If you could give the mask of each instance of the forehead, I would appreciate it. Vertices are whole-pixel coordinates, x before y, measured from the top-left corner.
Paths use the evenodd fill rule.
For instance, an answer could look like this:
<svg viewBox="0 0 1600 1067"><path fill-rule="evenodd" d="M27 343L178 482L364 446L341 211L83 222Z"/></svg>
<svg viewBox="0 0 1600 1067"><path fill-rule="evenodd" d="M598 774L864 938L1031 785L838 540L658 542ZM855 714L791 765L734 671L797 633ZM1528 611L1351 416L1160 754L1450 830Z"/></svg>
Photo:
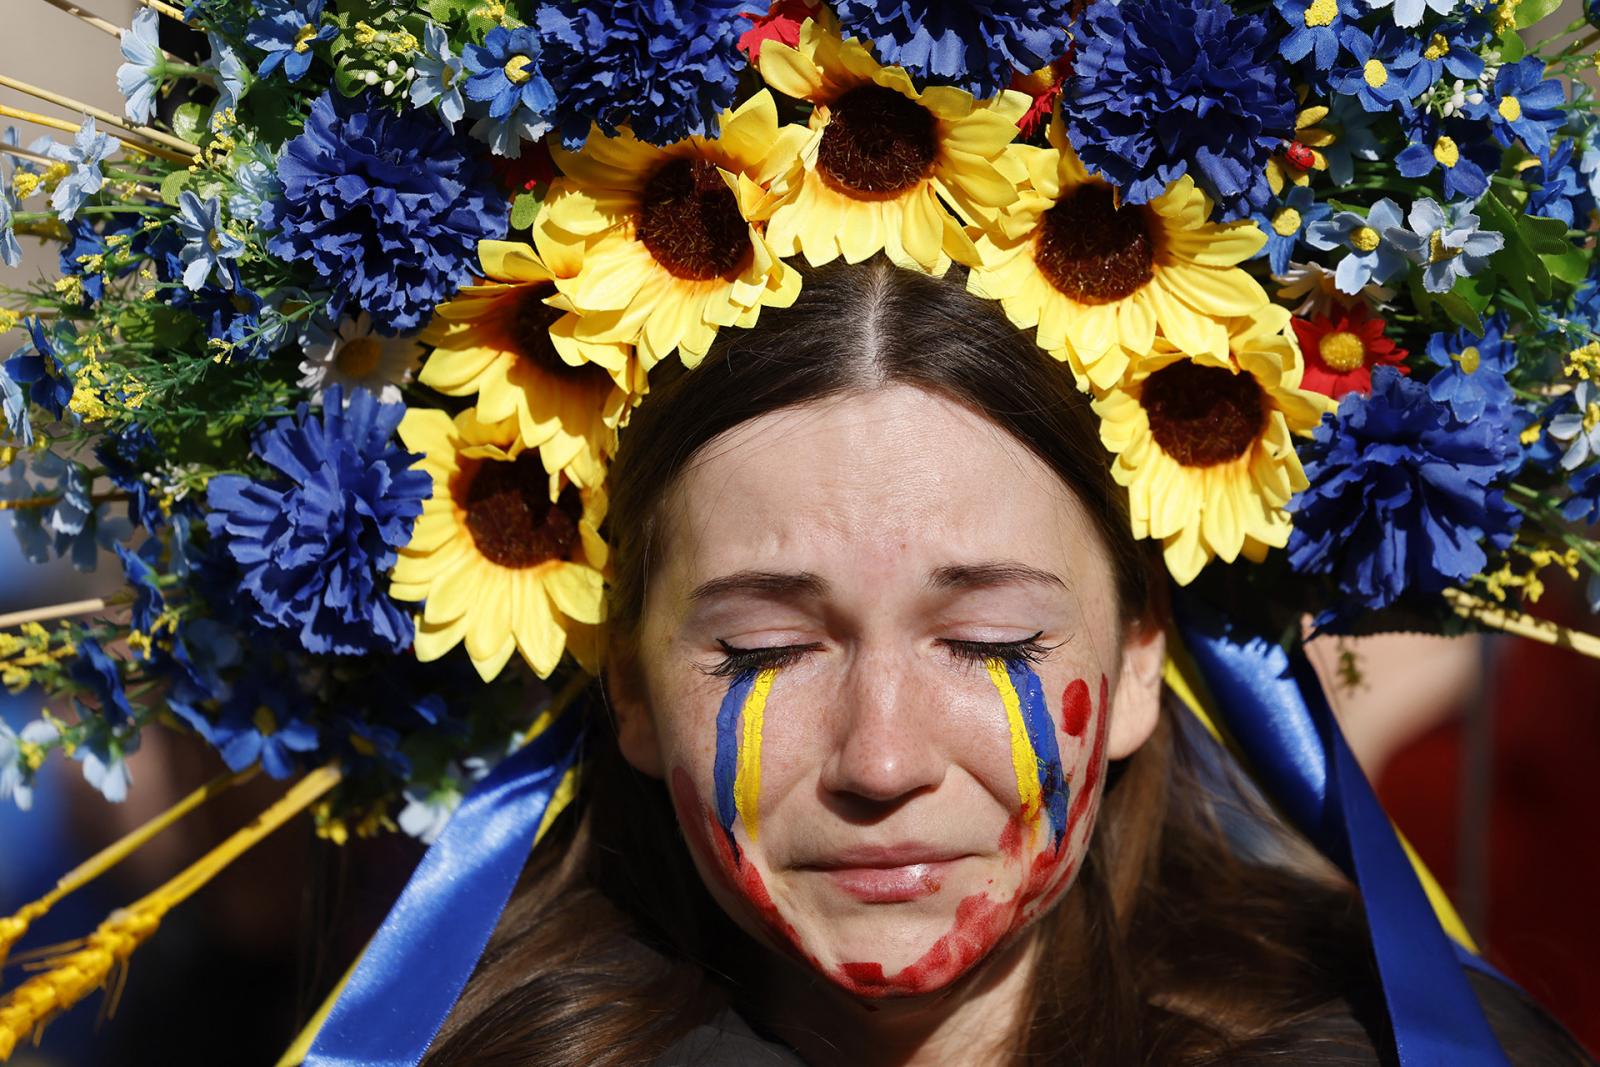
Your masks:
<svg viewBox="0 0 1600 1067"><path fill-rule="evenodd" d="M973 410L938 393L899 384L785 409L743 423L709 443L684 470L663 512L663 568L688 581L750 567L778 567L844 577L869 569L879 573L916 570L970 559L1013 558L1068 574L1090 569L1105 575L1107 560L1082 502L1043 461L1005 430Z"/></svg>

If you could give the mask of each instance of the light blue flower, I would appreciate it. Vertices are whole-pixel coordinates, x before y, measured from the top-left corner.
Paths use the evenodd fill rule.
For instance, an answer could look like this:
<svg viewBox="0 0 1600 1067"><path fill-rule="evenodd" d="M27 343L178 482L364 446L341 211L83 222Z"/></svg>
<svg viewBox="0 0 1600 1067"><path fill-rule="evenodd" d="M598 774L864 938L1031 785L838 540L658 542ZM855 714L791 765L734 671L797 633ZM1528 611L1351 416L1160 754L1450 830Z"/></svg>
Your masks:
<svg viewBox="0 0 1600 1067"><path fill-rule="evenodd" d="M282 187L275 170L268 162L258 158L253 158L246 161L234 171L235 191L229 196L227 204L229 213L233 218L254 222L259 220L264 205L281 195Z"/></svg>
<svg viewBox="0 0 1600 1067"><path fill-rule="evenodd" d="M118 150L117 141L110 135L97 132L93 118L86 117L71 146L52 143L46 152L51 159L70 164L73 169L58 184L52 196L51 206L64 221L70 221L81 207L87 197L99 191L105 183L100 164Z"/></svg>
<svg viewBox="0 0 1600 1067"><path fill-rule="evenodd" d="M203 65L217 74L218 96L215 108L222 109L236 108L246 89L250 76L248 68L235 49L215 33L207 33L213 55Z"/></svg>
<svg viewBox="0 0 1600 1067"><path fill-rule="evenodd" d="M1380 143L1372 128L1378 116L1369 112L1353 97L1336 94L1329 102L1329 115L1317 125L1335 134L1334 142L1320 149L1328 165L1328 173L1335 185L1344 185L1352 180L1356 159L1370 162L1380 158Z"/></svg>
<svg viewBox="0 0 1600 1067"><path fill-rule="evenodd" d="M1434 400L1448 404L1456 418L1465 423L1473 422L1491 410L1491 417L1504 418L1500 412L1514 404L1514 394L1505 376L1516 364L1515 344L1505 337L1506 315L1501 313L1485 318L1481 335L1464 328L1452 334L1436 333L1429 339L1426 349L1427 358L1440 369L1427 382L1430 395Z"/></svg>
<svg viewBox="0 0 1600 1067"><path fill-rule="evenodd" d="M1443 208L1432 199L1422 198L1414 203L1408 216L1409 228L1394 225L1385 229L1382 236L1393 244L1411 261L1424 267L1423 278L1424 288L1431 292L1448 292L1459 278L1475 274L1487 266L1489 256L1504 247L1504 234L1480 231L1478 217L1463 204Z"/></svg>
<svg viewBox="0 0 1600 1067"><path fill-rule="evenodd" d="M9 185L5 189L0 189L0 260L5 266L15 268L21 264L21 249L14 232L14 207Z"/></svg>
<svg viewBox="0 0 1600 1067"><path fill-rule="evenodd" d="M49 723L41 720L30 723L18 734L0 719L0 802L11 799L18 808L25 811L31 808L33 796L32 783L33 770L25 762L23 753L28 748L46 749L59 739L59 730Z"/></svg>
<svg viewBox="0 0 1600 1067"><path fill-rule="evenodd" d="M1282 276L1288 269L1290 259L1308 224L1314 224L1326 218L1333 209L1327 204L1316 202L1309 186L1294 186L1265 211L1254 216L1258 224L1267 237L1267 242L1254 258L1267 257L1271 273Z"/></svg>
<svg viewBox="0 0 1600 1067"><path fill-rule="evenodd" d="M1367 6L1372 9L1377 9L1392 6L1395 25L1407 28L1417 26L1422 20L1425 6L1441 16L1449 15L1457 5L1458 0L1366 0Z"/></svg>
<svg viewBox="0 0 1600 1067"><path fill-rule="evenodd" d="M437 789L408 788L403 792L407 803L397 816L397 822L401 830L425 845L431 845L442 831L460 804L464 796L459 789L446 785ZM0 800L4 792L0 791Z"/></svg>
<svg viewBox="0 0 1600 1067"><path fill-rule="evenodd" d="M134 123L145 124L151 120L156 95L162 84L166 69L166 59L159 43L159 16L154 9L141 8L133 19L131 28L122 32L120 51L126 61L116 70L117 87L125 100L125 113Z"/></svg>
<svg viewBox="0 0 1600 1067"><path fill-rule="evenodd" d="M24 448L33 444L33 433L29 416L28 400L20 385L14 381L6 371L4 364L0 364L0 412L3 416L12 438L19 442Z"/></svg>
<svg viewBox="0 0 1600 1067"><path fill-rule="evenodd" d="M1401 210L1390 198L1383 198L1372 205L1366 216L1350 211L1342 211L1325 220L1314 222L1307 230L1305 241L1313 247L1325 251L1344 246L1350 253L1339 262L1335 272L1335 286L1341 292L1354 296L1369 284L1381 285L1405 269L1407 260L1397 247L1384 236L1387 230L1401 225Z"/></svg>
<svg viewBox="0 0 1600 1067"><path fill-rule="evenodd" d="M1574 410L1564 411L1552 419L1548 427L1549 436L1567 445L1560 462L1563 469L1573 470L1590 460L1600 456L1600 389L1592 381L1584 380L1579 382L1571 395L1574 403Z"/></svg>
<svg viewBox="0 0 1600 1067"><path fill-rule="evenodd" d="M448 37L444 30L432 22L425 24L422 52L413 61L415 76L409 88L410 101L414 107L423 107L437 101L439 115L452 127L464 116L465 108L459 81L463 68L463 60L451 52Z"/></svg>
<svg viewBox="0 0 1600 1067"><path fill-rule="evenodd" d="M119 803L126 799L131 778L125 758L138 748L140 737L137 727L119 728L114 729L98 723L90 732L89 736L76 747L72 758L81 762L85 781L98 790L108 802Z"/></svg>
<svg viewBox="0 0 1600 1067"><path fill-rule="evenodd" d="M242 239L226 231L222 226L220 201L214 196L203 202L192 190L185 189L180 194L179 213L176 220L180 232L187 242L178 255L184 266L182 278L186 288L197 291L214 275L219 288L230 290L236 285L235 269L226 261L237 259L246 246Z"/></svg>

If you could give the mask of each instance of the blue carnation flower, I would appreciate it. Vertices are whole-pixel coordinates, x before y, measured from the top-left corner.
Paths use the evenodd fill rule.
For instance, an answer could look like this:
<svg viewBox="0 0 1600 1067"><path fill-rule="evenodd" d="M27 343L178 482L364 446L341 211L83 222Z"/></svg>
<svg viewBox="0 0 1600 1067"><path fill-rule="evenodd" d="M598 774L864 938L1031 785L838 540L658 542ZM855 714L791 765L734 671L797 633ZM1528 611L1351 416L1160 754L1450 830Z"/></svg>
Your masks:
<svg viewBox="0 0 1600 1067"><path fill-rule="evenodd" d="M1288 270L1290 259L1298 243L1307 232L1307 227L1327 218L1333 212L1329 204L1316 202L1309 186L1294 186L1265 212L1256 216L1256 221L1267 237L1266 243L1254 258L1266 256L1272 274L1281 275Z"/></svg>
<svg viewBox="0 0 1600 1067"><path fill-rule="evenodd" d="M1501 66L1489 91L1470 96L1465 109L1471 117L1488 121L1495 137L1503 146L1509 146L1519 137L1529 151L1543 159L1549 156L1552 137L1566 121L1564 112L1565 92L1560 81L1544 78L1545 65L1535 57L1530 56Z"/></svg>
<svg viewBox="0 0 1600 1067"><path fill-rule="evenodd" d="M957 5L939 0L837 0L832 7L845 33L872 42L879 62L902 67L923 83L955 85L982 99L1007 88L1015 74L1032 72L1049 64L1066 50L1072 4L1066 0L981 0Z"/></svg>
<svg viewBox="0 0 1600 1067"><path fill-rule="evenodd" d="M256 440L255 453L282 476L265 483L230 474L213 478L208 485L208 531L243 570L242 585L256 603L255 619L263 626L297 630L302 646L314 653L359 654L374 650L399 651L411 644L411 617L388 597L381 577L410 538L412 525L433 487L427 473L409 469L416 457L390 441L405 409L402 405L383 405L367 390L354 391L345 405L338 386L330 388L319 420L302 403L295 417L282 420Z"/></svg>
<svg viewBox="0 0 1600 1067"><path fill-rule="evenodd" d="M406 332L421 326L437 306L473 277L478 241L506 235L509 207L471 141L444 128L434 114L417 110L398 114L365 95L350 100L329 92L315 102L301 135L286 143L278 170L284 193L263 210L261 228L275 232L268 245L271 254L308 265L334 285L329 312L335 316L365 310L384 333Z"/></svg>
<svg viewBox="0 0 1600 1067"><path fill-rule="evenodd" d="M256 71L259 76L265 78L281 67L290 83L299 80L308 70L314 58L313 45L334 39L338 31L334 24L321 22L326 0L261 0L260 15L249 22L244 41L267 54Z"/></svg>
<svg viewBox="0 0 1600 1067"><path fill-rule="evenodd" d="M625 123L643 141L662 146L691 135L715 136L719 114L733 105L744 58L737 45L753 6L746 0L703 0L694 4L677 0L638 0L608 5L541 4L535 18L542 50L542 69L557 97L556 117L564 145L574 150L582 146L593 123L610 137Z"/></svg>
<svg viewBox="0 0 1600 1067"><path fill-rule="evenodd" d="M1429 360L1442 369L1428 379L1429 394L1435 400L1448 405L1453 415L1462 422L1471 422L1482 417L1491 409L1495 409L1494 418L1504 418L1502 410L1513 405L1514 397L1505 375L1516 365L1515 345L1505 337L1507 318L1502 312L1484 321L1482 335L1464 328L1454 333L1434 333L1427 343L1426 354Z"/></svg>
<svg viewBox="0 0 1600 1067"><path fill-rule="evenodd" d="M1077 55L1066 113L1072 144L1084 162L1119 186L1128 203L1145 203L1161 195L1170 183L1186 173L1218 204L1223 219L1237 219L1264 208L1270 196L1264 164L1294 132L1296 101L1286 67L1279 61L1265 23L1255 16L1235 15L1222 0L1098 0L1086 12L1076 32Z"/></svg>
<svg viewBox="0 0 1600 1067"><path fill-rule="evenodd" d="M1340 35L1345 27L1355 22L1364 12L1356 0L1277 0L1276 8L1280 16L1289 26L1289 30L1282 38L1279 45L1280 54L1287 60L1298 62L1310 54L1317 70L1327 70L1336 61L1340 46Z"/></svg>
<svg viewBox="0 0 1600 1067"><path fill-rule="evenodd" d="M1335 271L1335 287L1342 293L1355 296L1368 284L1381 285L1405 269L1408 261L1398 248L1382 236L1388 229L1403 224L1399 206L1388 198L1382 198L1373 204L1365 216L1353 211L1342 211L1308 226L1305 241L1315 248L1325 251L1344 246L1350 252L1339 261Z"/></svg>
<svg viewBox="0 0 1600 1067"><path fill-rule="evenodd" d="M1395 164L1401 175L1410 178L1421 178L1438 169L1442 172L1442 188L1445 198L1475 201L1489 188L1486 168L1492 171L1498 163L1498 152L1482 143L1473 144L1473 138L1482 126L1459 121L1441 125L1429 116L1420 115L1406 124L1408 144L1395 158Z"/></svg>
<svg viewBox="0 0 1600 1067"><path fill-rule="evenodd" d="M1412 113L1414 100L1432 85L1429 67L1422 62L1423 45L1413 36L1393 26L1382 26L1372 35L1353 25L1345 28L1340 40L1350 58L1349 63L1335 67L1328 80L1336 92L1356 98L1365 110L1372 112L1390 111L1397 105L1406 114Z"/></svg>
<svg viewBox="0 0 1600 1067"><path fill-rule="evenodd" d="M1332 575L1349 602L1367 609L1386 608L1406 593L1436 594L1477 574L1488 561L1484 546L1509 547L1521 513L1503 499L1503 488L1519 464L1518 435L1510 422L1486 418L1468 423L1452 418L1449 407L1431 397L1426 386L1401 375L1390 366L1373 369L1371 395L1349 394L1324 421L1303 453L1310 487L1290 501L1294 524L1287 547L1291 564L1300 573Z"/></svg>
<svg viewBox="0 0 1600 1067"><path fill-rule="evenodd" d="M540 69L540 41L533 28L523 27L512 30L497 26L487 34L482 45L467 45L460 64L467 78L461 90L469 99L486 106L487 112L473 128L473 135L488 142L496 154L519 159L522 140L537 141L551 128L550 115L556 105L555 93Z"/></svg>

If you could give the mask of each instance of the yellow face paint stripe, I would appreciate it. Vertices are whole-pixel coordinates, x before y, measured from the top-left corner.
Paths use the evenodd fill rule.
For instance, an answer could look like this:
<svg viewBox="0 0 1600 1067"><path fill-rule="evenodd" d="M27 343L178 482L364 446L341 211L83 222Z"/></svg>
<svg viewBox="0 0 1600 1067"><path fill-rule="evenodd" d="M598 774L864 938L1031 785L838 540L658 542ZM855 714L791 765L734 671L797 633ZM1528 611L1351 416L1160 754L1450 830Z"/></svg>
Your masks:
<svg viewBox="0 0 1600 1067"><path fill-rule="evenodd" d="M991 681L1000 695L1005 709L1009 729L1012 760L1023 818L1031 822L1036 822L1041 811L1042 802L1036 755L1027 733L1019 696L1003 661L992 658L986 661L986 668Z"/></svg>
<svg viewBox="0 0 1600 1067"><path fill-rule="evenodd" d="M734 788L736 809L750 839L754 842L758 835L758 802L760 786L762 736L764 709L768 695L777 672L776 668L767 668L760 671L754 681L741 712L742 734L739 748Z"/></svg>

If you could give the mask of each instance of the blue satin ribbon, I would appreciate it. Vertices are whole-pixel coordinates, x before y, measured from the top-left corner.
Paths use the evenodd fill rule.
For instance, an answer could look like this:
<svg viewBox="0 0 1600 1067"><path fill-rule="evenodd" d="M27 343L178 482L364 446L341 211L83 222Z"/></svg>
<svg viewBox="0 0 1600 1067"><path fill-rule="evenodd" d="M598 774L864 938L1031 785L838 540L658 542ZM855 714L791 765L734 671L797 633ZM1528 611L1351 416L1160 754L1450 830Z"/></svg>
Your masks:
<svg viewBox="0 0 1600 1067"><path fill-rule="evenodd" d="M581 745L582 711L574 707L557 716L538 736L506 758L473 787L422 860L366 950L303 1062L318 1067L411 1067L419 1062L463 989L484 950L529 855L545 813L567 770L576 764Z"/></svg>
<svg viewBox="0 0 1600 1067"><path fill-rule="evenodd" d="M1255 635L1225 634L1218 620L1200 620L1203 610L1193 603L1179 605L1179 621L1185 646L1211 690L1219 713L1259 784L1291 821L1352 878L1360 889L1399 1061L1405 1067L1506 1067L1506 1059L1462 970L1463 962L1493 972L1445 934L1392 826L1337 725L1317 677L1305 657Z"/></svg>

